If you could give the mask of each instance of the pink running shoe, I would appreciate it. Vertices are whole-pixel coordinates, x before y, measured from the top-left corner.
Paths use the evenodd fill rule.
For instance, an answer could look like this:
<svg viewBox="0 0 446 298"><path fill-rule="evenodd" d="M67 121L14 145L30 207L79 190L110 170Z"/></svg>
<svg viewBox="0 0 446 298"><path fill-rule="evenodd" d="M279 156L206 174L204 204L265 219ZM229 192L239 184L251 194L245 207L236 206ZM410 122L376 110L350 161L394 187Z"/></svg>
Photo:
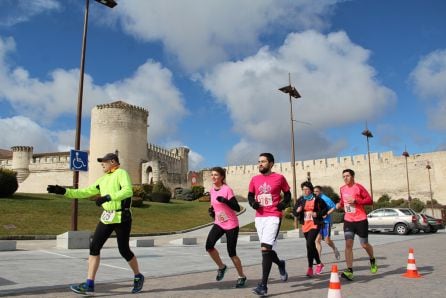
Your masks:
<svg viewBox="0 0 446 298"><path fill-rule="evenodd" d="M313 272L313 268L311 267L309 267L307 271L306 276L311 277L313 277L314 273Z"/></svg>
<svg viewBox="0 0 446 298"><path fill-rule="evenodd" d="M324 264L320 263L321 264L316 265L315 273L318 275L321 274L324 267Z"/></svg>

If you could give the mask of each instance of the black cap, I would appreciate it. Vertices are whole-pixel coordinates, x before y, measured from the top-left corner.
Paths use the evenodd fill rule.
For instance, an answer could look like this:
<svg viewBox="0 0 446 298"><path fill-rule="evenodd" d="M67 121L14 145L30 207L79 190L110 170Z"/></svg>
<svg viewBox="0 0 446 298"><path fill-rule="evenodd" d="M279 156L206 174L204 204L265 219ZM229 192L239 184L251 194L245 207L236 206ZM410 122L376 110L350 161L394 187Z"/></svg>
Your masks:
<svg viewBox="0 0 446 298"><path fill-rule="evenodd" d="M117 155L113 153L107 153L104 157L100 158L97 159L98 162L110 161L113 160L117 162L118 165L119 163L119 159Z"/></svg>

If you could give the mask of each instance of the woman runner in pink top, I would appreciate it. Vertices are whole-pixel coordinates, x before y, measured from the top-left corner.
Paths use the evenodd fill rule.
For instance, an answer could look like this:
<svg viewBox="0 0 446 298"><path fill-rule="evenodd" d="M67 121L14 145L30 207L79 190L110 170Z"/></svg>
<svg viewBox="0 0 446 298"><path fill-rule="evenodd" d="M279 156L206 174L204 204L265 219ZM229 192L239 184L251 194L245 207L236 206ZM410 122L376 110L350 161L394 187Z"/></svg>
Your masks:
<svg viewBox="0 0 446 298"><path fill-rule="evenodd" d="M221 282L228 267L222 261L218 251L215 247L216 242L224 235L226 235L227 241L227 251L237 271L239 276L236 284L236 288L244 287L247 279L243 272L242 264L236 253L236 248L239 230L239 224L236 212L240 212L240 207L231 188L225 183L226 173L224 169L220 167L214 167L211 171L211 177L213 182L213 186L210 191L211 203L209 210L210 216L214 218L214 224L209 233L206 242L206 250L218 267L216 280Z"/></svg>

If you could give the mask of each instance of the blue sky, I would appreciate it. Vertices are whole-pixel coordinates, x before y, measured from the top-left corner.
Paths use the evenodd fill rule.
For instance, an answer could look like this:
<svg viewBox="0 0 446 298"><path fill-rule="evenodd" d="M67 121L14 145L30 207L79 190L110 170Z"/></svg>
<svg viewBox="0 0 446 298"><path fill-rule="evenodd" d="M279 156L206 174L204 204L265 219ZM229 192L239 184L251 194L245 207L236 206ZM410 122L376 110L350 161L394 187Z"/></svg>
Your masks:
<svg viewBox="0 0 446 298"><path fill-rule="evenodd" d="M110 9L92 0L90 4L90 12L85 71L81 148L89 149L90 108L98 104L120 100L149 109L149 142L165 147L186 146L191 149L191 169L198 169L218 165L255 164L259 152L274 152L277 161L290 161L290 121L288 96L276 90L288 84L288 74L303 98L293 101L295 127L296 161L366 153L366 140L361 134L367 120L374 137L370 142L371 152L392 151L399 156L406 146L410 154L446 150L446 0L337 1L333 0L214 0L170 0L120 0L115 8ZM34 145L34 152L49 152L73 149L84 7L84 0L1 0L0 5L0 148L5 149L18 145Z"/></svg>

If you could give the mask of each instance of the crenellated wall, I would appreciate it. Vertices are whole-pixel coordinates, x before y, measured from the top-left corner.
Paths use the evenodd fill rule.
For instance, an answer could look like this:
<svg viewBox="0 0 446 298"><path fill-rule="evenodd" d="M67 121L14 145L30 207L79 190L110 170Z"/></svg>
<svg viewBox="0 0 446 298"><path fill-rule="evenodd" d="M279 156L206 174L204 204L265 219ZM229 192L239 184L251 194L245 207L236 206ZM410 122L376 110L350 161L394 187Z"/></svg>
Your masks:
<svg viewBox="0 0 446 298"><path fill-rule="evenodd" d="M310 177L314 185L331 186L336 192L343 183L342 171L347 168L353 169L356 174L356 181L362 184L370 191L369 171L367 155L355 155L313 160L299 161L295 163L296 170L297 194L300 195L300 183ZM429 162L431 168L431 181L433 197L441 203L446 204L446 186L444 182L446 177L446 151L428 153L414 154L408 158L409 189L412 198L418 198L424 201L430 200L429 179L426 166ZM370 157L372 173L372 182L374 198L376 201L382 194L388 194L394 199L403 198L408 199L405 157L401 156L395 156L391 151L381 153L371 153ZM227 166L227 183L234 189L235 193L246 197L250 178L259 173L256 165ZM284 174L292 188L292 169L290 161L283 163L275 163L273 171ZM202 172L204 186L208 191L212 184L209 169Z"/></svg>

